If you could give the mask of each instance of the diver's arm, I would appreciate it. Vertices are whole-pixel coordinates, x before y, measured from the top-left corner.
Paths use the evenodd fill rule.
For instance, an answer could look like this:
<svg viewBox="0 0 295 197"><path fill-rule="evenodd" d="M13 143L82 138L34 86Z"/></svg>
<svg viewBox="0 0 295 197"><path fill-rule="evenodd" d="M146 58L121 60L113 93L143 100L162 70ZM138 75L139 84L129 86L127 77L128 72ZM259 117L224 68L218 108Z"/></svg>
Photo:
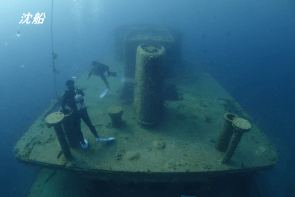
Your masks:
<svg viewBox="0 0 295 197"><path fill-rule="evenodd" d="M78 93L82 95L83 96L85 96L84 92L82 91L84 90L78 89Z"/></svg>
<svg viewBox="0 0 295 197"><path fill-rule="evenodd" d="M87 77L88 80L92 75L94 71L94 67L92 65L92 68Z"/></svg>
<svg viewBox="0 0 295 197"><path fill-rule="evenodd" d="M62 104L61 105L62 109L65 109L65 105L67 104L68 98L68 94L66 90L62 98Z"/></svg>

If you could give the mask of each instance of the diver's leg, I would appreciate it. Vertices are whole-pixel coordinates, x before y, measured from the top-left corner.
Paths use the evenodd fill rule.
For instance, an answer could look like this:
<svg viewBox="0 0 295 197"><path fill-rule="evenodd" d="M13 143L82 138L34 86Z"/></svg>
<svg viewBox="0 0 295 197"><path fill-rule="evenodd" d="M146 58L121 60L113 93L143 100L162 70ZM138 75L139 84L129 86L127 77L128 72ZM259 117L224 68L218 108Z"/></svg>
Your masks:
<svg viewBox="0 0 295 197"><path fill-rule="evenodd" d="M79 141L80 142L84 145L85 144L84 139L83 132L82 134L81 127L81 118L79 112L74 112L73 117L73 122L74 126L77 130L77 137Z"/></svg>
<svg viewBox="0 0 295 197"><path fill-rule="evenodd" d="M81 117L82 119L89 128L90 130L96 138L100 138L99 137L95 128L91 122L91 121L88 114L88 113L86 108L79 111L81 111Z"/></svg>
<svg viewBox="0 0 295 197"><path fill-rule="evenodd" d="M107 71L108 75L111 76L116 77L117 75L117 73L115 72Z"/></svg>
<svg viewBox="0 0 295 197"><path fill-rule="evenodd" d="M103 76L100 76L101 78L104 82L108 89L110 89L110 87L107 80L105 76L101 75Z"/></svg>

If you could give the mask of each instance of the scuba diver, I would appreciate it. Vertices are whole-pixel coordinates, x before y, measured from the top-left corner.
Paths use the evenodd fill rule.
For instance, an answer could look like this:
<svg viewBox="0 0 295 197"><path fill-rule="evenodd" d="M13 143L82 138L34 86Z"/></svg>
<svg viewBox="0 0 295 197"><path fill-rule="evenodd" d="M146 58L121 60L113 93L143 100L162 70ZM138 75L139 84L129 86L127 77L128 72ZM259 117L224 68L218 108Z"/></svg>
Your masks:
<svg viewBox="0 0 295 197"><path fill-rule="evenodd" d="M92 68L87 77L88 80L91 76L93 74L100 76L101 78L104 82L107 87L107 89L110 89L110 87L107 80L106 76L108 77L110 76L117 77L117 73L115 72L113 72L109 71L109 66L108 66L96 61L93 61L92 64Z"/></svg>
<svg viewBox="0 0 295 197"><path fill-rule="evenodd" d="M74 83L76 83L72 80L68 80L66 83L67 89L64 94L62 100L61 109L62 107L61 112L65 112L66 108L65 107L66 103L73 111L73 115L72 113L74 127L78 129L78 136L77 136L80 143L83 148L86 149L88 148L88 143L87 139L84 139L83 134L81 130L81 118L89 128L92 133L95 137L97 142L113 140L114 138L105 139L99 138L99 137L95 128L92 124L89 117L87 110L85 105L83 96L85 96L84 91L78 88L75 88Z"/></svg>

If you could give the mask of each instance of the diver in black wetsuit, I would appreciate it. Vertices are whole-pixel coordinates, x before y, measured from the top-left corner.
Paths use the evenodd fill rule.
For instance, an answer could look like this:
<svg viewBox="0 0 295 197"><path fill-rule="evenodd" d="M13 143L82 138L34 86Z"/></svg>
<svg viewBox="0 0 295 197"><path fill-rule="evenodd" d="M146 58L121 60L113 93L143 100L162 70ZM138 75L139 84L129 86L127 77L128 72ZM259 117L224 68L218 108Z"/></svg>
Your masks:
<svg viewBox="0 0 295 197"><path fill-rule="evenodd" d="M90 78L92 74L99 75L104 82L108 89L110 89L110 87L107 80L106 76L111 76L116 77L118 73L109 71L109 66L103 64L96 61L93 61L92 64L92 68L87 77L88 80Z"/></svg>
<svg viewBox="0 0 295 197"><path fill-rule="evenodd" d="M88 126L95 137L97 142L101 141L94 126L93 126L91 122L85 105L83 96L85 96L84 92L80 89L74 87L74 83L76 83L72 80L68 80L66 83L67 88L68 88L65 92L62 99L62 103L61 107L62 107L61 111L64 112L65 108L66 103L73 111L73 115L72 113L73 119L73 123L75 128L78 128L78 139L81 145L84 149L88 149L88 142L85 138L84 140L83 134L81 130L81 118L84 122Z"/></svg>

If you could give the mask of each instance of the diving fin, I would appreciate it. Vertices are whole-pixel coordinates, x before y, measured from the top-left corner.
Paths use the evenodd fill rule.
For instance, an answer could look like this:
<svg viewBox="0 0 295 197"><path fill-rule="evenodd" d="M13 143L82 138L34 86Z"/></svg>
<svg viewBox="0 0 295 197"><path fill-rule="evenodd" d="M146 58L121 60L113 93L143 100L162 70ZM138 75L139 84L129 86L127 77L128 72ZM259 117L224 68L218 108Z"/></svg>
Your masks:
<svg viewBox="0 0 295 197"><path fill-rule="evenodd" d="M99 142L106 142L114 140L116 138L111 137L110 138L106 139L108 138L96 138L96 141Z"/></svg>
<svg viewBox="0 0 295 197"><path fill-rule="evenodd" d="M105 96L109 89L107 88L100 96L100 98L103 98Z"/></svg>
<svg viewBox="0 0 295 197"><path fill-rule="evenodd" d="M117 78L122 84L125 80L121 75L117 74Z"/></svg>

